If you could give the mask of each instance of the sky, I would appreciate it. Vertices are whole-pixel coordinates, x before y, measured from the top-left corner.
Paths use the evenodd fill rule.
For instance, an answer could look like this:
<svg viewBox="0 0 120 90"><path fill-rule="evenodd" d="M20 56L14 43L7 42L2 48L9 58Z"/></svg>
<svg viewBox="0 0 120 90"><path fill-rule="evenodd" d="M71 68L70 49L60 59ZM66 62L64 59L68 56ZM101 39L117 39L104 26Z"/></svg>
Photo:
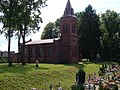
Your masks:
<svg viewBox="0 0 120 90"><path fill-rule="evenodd" d="M32 39L33 40L39 40L40 38L40 36L42 32L43 31L46 24L50 22L54 22L54 21L62 16L64 12L66 5L66 4L68 0L49 0L46 2L47 6L41 9L41 15L43 22L44 23L40 24L41 28L40 28L39 32L38 32L35 34L33 34L27 37L26 40ZM70 0L70 1L75 13L77 12L81 12L85 10L85 9L89 4L92 5L93 9L95 9L97 13L103 13L107 10L109 9L112 10L117 11L115 12L120 13L120 0ZM0 50L3 51L7 51L8 43L4 36L2 35L0 35ZM11 51L13 51L17 52L17 38L15 37L13 37L11 41ZM2 24L0 24L0 28L2 28Z"/></svg>

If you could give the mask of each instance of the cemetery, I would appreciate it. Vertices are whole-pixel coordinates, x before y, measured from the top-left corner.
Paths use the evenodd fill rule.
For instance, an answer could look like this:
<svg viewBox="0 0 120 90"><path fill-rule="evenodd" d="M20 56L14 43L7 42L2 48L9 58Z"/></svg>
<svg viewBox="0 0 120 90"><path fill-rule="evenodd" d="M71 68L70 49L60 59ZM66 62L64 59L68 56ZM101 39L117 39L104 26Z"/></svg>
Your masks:
<svg viewBox="0 0 120 90"><path fill-rule="evenodd" d="M23 89L24 90L61 90L82 90L80 89L81 85L81 80L83 80L82 83L83 83L82 88L84 88L84 90L119 90L120 88L120 65L116 63L113 63L109 64L106 62L95 63L89 62L81 62L78 64L56 64L39 64L39 66L37 70L35 68L35 64L27 64L26 66L22 66L18 64L14 64L11 68L8 68L6 64L0 64L0 89L6 90L10 90L14 88L16 90L16 89L19 90ZM82 70L86 73L82 74L80 73L79 70ZM108 89L99 89L101 88L110 88ZM118 89L112 89L115 88L118 87ZM101 68L105 68L101 70ZM76 87L78 88L76 89L73 88L76 88ZM80 87L77 87L78 86L80 86ZM104 65L105 67L103 67ZM85 78L84 76L85 74ZM106 63L106 66L105 65Z"/></svg>
<svg viewBox="0 0 120 90"><path fill-rule="evenodd" d="M102 67L102 71L100 67L99 69L99 73L98 71L99 75L100 76L96 76L96 73L92 74L89 74L89 76L88 80L86 80L85 84L86 90L100 90L100 88L103 88L103 90L119 90L120 89L120 70L120 66L116 64L117 65L114 64L112 65L107 66L109 67L103 67L103 64ZM115 89L113 88L117 88L115 87L119 88L119 89Z"/></svg>

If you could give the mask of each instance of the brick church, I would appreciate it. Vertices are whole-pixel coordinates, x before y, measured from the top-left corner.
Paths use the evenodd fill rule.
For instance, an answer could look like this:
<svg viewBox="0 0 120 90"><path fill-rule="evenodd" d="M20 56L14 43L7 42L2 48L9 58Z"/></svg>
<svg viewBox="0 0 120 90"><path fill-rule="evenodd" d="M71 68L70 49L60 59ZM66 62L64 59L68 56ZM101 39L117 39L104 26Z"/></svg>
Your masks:
<svg viewBox="0 0 120 90"><path fill-rule="evenodd" d="M77 23L77 19L75 15L74 16L74 11L69 0L68 0L64 13L60 20L60 24L61 36L58 38L50 39L36 40L30 41L25 44L26 50L26 56L27 60L26 62L30 63L35 62L36 58L38 59L40 63L66 63L64 64L73 63L78 63L78 45L77 40L78 42L77 35L77 27L76 29Z"/></svg>

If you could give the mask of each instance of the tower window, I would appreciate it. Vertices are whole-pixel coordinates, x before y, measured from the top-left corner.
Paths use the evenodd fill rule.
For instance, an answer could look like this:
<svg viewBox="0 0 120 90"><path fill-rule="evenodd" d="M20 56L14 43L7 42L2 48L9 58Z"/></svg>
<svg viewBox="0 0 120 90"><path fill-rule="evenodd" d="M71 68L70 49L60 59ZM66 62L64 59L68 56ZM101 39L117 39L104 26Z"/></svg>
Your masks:
<svg viewBox="0 0 120 90"><path fill-rule="evenodd" d="M68 28L65 24L63 27L63 32L68 32Z"/></svg>
<svg viewBox="0 0 120 90"><path fill-rule="evenodd" d="M72 25L72 33L75 33L75 25Z"/></svg>

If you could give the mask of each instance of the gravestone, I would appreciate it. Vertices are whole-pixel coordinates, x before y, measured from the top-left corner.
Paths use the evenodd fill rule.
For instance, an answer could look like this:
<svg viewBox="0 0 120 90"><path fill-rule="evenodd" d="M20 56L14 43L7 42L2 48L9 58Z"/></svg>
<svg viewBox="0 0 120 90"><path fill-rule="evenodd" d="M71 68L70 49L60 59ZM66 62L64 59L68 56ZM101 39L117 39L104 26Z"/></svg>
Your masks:
<svg viewBox="0 0 120 90"><path fill-rule="evenodd" d="M82 70L79 70L77 74L76 73L76 78L77 84L84 84L85 80L86 73Z"/></svg>

